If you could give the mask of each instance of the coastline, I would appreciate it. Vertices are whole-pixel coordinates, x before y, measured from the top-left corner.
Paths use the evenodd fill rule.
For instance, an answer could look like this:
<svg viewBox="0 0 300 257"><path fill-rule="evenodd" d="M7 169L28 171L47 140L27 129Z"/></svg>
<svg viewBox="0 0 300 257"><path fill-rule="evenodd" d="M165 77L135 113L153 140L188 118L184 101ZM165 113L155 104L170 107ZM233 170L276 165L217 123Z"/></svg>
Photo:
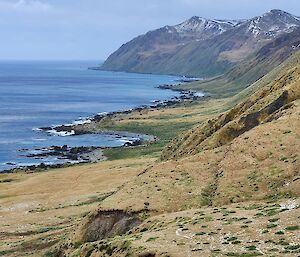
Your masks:
<svg viewBox="0 0 300 257"><path fill-rule="evenodd" d="M68 145L60 146L52 146L46 149L33 149L36 153L27 155L27 157L37 158L42 156L45 157L53 156L66 162L55 164L46 164L42 162L37 165L31 165L21 166L1 171L1 173L36 172L40 172L55 168L63 168L82 164L95 163L107 160L108 159L104 154L104 150L115 148L132 148L145 146L159 139L149 134L135 133L128 131L116 131L100 130L96 127L98 123L109 120L117 116L126 115L147 110L157 110L175 106L184 103L190 103L208 98L210 95L201 92L181 90L176 88L172 89L173 85L162 85L157 87L163 90L168 89L180 92L180 95L167 100L159 101L154 100L151 105L145 105L122 111L116 111L105 113L100 113L93 116L74 123L50 127L42 127L35 130L61 136L75 136L87 134L97 134L114 135L119 138L124 138L124 144L116 147L69 147ZM185 80L179 80L183 83L189 83ZM129 140L128 136L134 138Z"/></svg>
<svg viewBox="0 0 300 257"><path fill-rule="evenodd" d="M156 140L156 138L149 135L136 134L136 140L126 140L123 145L115 147L86 147L82 146L78 147L69 147L68 145L60 146L52 146L48 148L39 149L35 149L29 152L26 156L30 158L49 157L55 157L61 160L66 160L62 163L52 164L41 163L37 165L32 165L22 166L6 170L1 171L0 174L23 172L27 173L45 171L51 169L65 168L82 164L96 163L107 160L107 158L104 154L103 151L107 149L118 148L124 148L141 146L145 144ZM121 137L132 133L118 132L107 132L104 134L111 134L118 135ZM84 134L90 134L87 130ZM23 149L19 150L23 152Z"/></svg>
<svg viewBox="0 0 300 257"><path fill-rule="evenodd" d="M152 105L145 105L122 111L116 111L105 113L95 115L82 121L82 123L72 124L68 124L50 127L42 127L38 129L47 133L63 134L71 136L86 134L111 133L116 133L118 136L127 132L111 131L98 131L93 129L95 123L97 123L105 119L108 119L114 116L119 115L126 114L130 114L134 112L139 112L145 110L157 109L161 109L174 106L181 103L186 102L190 102L204 99L211 96L207 94L194 91L187 91L178 89L174 89L174 91L179 91L181 96L168 99L170 100L158 101L154 100ZM171 85L162 85L157 88L171 90ZM164 88L168 86L170 88ZM151 136L150 134L145 136Z"/></svg>

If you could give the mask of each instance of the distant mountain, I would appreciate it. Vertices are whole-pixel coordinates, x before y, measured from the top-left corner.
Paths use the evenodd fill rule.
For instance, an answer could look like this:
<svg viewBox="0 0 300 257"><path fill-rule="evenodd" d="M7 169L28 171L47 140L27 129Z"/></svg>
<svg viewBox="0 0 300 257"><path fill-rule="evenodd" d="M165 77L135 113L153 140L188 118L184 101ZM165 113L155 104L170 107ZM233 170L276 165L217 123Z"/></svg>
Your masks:
<svg viewBox="0 0 300 257"><path fill-rule="evenodd" d="M180 24L173 26L167 26L149 32L144 35L139 36L122 46L107 59L101 68L108 70L138 72L149 72L160 73L160 67L163 62L169 59L176 54L177 51L189 43L209 39L221 34L229 29L230 29L240 22L230 21L221 21L204 19L196 16Z"/></svg>
<svg viewBox="0 0 300 257"><path fill-rule="evenodd" d="M244 60L235 65L229 70L222 75L212 79L181 85L181 89L207 91L213 94L226 96L235 94L242 90L261 78L269 72L281 64L291 56L294 52L300 52L300 27L289 33L284 33L278 36L274 40L267 41L268 43L264 45L257 51Z"/></svg>
<svg viewBox="0 0 300 257"><path fill-rule="evenodd" d="M235 64L244 60L263 46L283 34L291 32L300 26L300 18L286 12L279 10L271 10L271 11L249 20L211 20L198 17L194 17L180 24L173 26L167 26L147 33L136 38L122 46L107 59L100 69L107 70L149 73L185 75L190 76L209 77L219 75L227 71Z"/></svg>
<svg viewBox="0 0 300 257"><path fill-rule="evenodd" d="M285 32L290 32L300 25L300 18L288 13L281 10L271 10L270 12L266 13L261 16L256 17L247 21L243 24L243 28L246 33L252 33L255 38L259 38L266 39L273 38Z"/></svg>

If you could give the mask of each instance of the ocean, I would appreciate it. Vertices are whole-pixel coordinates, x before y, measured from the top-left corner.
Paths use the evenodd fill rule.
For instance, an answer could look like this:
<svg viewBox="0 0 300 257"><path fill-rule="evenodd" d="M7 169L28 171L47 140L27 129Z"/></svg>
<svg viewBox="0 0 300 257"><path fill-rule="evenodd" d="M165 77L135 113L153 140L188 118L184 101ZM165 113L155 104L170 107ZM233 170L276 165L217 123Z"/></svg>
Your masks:
<svg viewBox="0 0 300 257"><path fill-rule="evenodd" d="M173 83L178 78L171 76L125 73L90 70L87 68L98 66L97 62L91 61L1 61L0 66L0 171L22 166L37 165L41 163L50 164L57 164L65 161L54 157L40 158L32 158L26 157L26 153L38 149L47 148L51 146L60 146L67 145L71 147L82 146L109 147L115 147L123 145L125 140L130 140L131 134L122 139L116 135L102 134L94 134L70 136L61 136L36 130L38 128L79 122L99 113L125 110L144 105L149 105L155 100L163 100L178 96L177 92L157 88L158 85Z"/></svg>

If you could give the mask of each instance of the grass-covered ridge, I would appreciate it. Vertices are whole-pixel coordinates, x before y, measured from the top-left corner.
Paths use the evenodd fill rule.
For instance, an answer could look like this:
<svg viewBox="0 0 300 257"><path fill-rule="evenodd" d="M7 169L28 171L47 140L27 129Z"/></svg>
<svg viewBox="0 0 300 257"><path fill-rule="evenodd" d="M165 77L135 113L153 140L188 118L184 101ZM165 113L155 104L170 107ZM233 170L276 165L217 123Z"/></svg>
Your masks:
<svg viewBox="0 0 300 257"><path fill-rule="evenodd" d="M212 149L226 144L230 142L234 139L255 127L263 123L276 119L285 108L289 108L293 106L292 102L300 98L300 93L299 83L300 79L300 66L296 64L296 67L289 70L290 66L290 62L285 63L285 73L279 73L276 80L271 82L265 82L265 80L258 82L244 92L232 99L233 102L238 102L239 100L245 99L236 105L229 111L213 119L209 120L176 139L172 141L170 145L163 151L162 158L165 159L179 157L197 153L206 149ZM292 58L291 63L298 63L300 55L298 54ZM267 79L274 76L275 71L267 75ZM252 95L248 94L252 91ZM256 92L252 89L255 88Z"/></svg>

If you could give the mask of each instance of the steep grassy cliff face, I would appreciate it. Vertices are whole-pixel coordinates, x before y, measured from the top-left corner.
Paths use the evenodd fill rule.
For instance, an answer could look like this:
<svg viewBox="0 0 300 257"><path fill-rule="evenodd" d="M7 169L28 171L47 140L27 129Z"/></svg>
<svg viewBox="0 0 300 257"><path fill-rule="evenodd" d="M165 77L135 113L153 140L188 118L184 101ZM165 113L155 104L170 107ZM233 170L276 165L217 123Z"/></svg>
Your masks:
<svg viewBox="0 0 300 257"><path fill-rule="evenodd" d="M184 23L174 26L167 26L157 30L151 31L144 35L140 36L125 44L121 47L106 60L101 69L107 70L167 74L172 74L205 77L210 77L222 74L230 69L237 63L243 61L260 49L261 47L285 33L290 33L300 26L300 19L288 13L278 10L273 10L269 12L249 20L241 21L231 21L209 20L197 17L194 17Z"/></svg>
<svg viewBox="0 0 300 257"><path fill-rule="evenodd" d="M297 66L289 71L278 79L264 87L244 101L237 105L228 112L223 114L216 118L206 122L199 127L192 130L185 134L180 138L174 140L163 152L162 159L171 159L198 153L204 150L217 148L230 142L234 139L257 126L263 123L270 121L275 118L286 108L288 108L293 105L293 101L297 100L300 96L300 66Z"/></svg>

